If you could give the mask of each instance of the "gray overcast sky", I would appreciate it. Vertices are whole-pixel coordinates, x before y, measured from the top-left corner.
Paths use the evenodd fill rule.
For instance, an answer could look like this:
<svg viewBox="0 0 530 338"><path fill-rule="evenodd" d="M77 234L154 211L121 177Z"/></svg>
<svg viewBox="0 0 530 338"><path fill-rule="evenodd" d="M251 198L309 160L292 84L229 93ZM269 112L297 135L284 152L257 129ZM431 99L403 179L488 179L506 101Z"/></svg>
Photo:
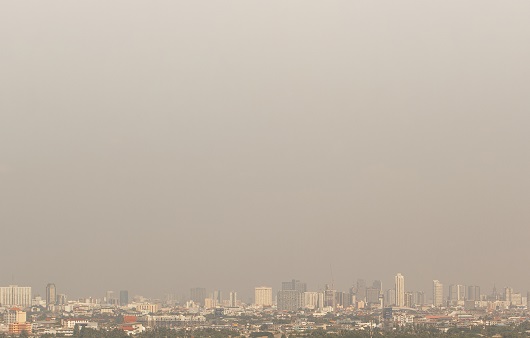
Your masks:
<svg viewBox="0 0 530 338"><path fill-rule="evenodd" d="M131 293L158 296L166 292L186 295L193 286L239 291L246 299L255 285L278 286L283 279L302 278L313 290L330 281L330 262L338 289L346 290L356 278L382 279L386 290L398 271L405 275L406 290L424 290L430 296L432 278L449 283L478 284L488 293L494 283L524 292L530 289L530 272L527 267L530 212L530 1L295 1L90 1L1 1L0 6L0 219L2 232L0 284L16 283L34 286L38 294L50 280L71 296L102 296L105 290L129 289Z"/></svg>

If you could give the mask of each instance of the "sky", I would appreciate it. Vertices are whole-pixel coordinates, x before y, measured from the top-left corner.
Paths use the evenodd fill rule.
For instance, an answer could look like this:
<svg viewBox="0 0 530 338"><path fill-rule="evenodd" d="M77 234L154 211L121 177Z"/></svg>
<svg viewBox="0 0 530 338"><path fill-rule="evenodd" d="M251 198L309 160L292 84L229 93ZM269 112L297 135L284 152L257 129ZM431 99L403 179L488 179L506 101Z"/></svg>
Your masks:
<svg viewBox="0 0 530 338"><path fill-rule="evenodd" d="M405 289L431 292L433 278L447 284L481 285L483 292L508 286L525 293L530 289L530 271L527 267L530 212L530 40L529 1L408 1L318 1L308 0L232 1L64 1L2 1L0 5L0 225L2 230L0 284L30 285L40 295L49 281L71 298L85 296L102 297L105 291L127 289L132 293L158 298L166 293L188 295L191 287L237 291L245 301L255 286L268 285L277 289L282 281L294 278L305 281L315 291L333 280L335 288L346 291L358 278L383 280L383 289L392 288L396 272L405 275Z"/></svg>

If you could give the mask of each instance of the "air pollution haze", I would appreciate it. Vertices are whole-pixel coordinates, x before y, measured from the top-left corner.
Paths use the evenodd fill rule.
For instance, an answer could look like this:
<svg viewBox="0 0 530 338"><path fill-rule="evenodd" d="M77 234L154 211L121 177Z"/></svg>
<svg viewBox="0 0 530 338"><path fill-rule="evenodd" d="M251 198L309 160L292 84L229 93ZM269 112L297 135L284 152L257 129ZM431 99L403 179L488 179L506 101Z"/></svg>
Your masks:
<svg viewBox="0 0 530 338"><path fill-rule="evenodd" d="M105 290L127 289L136 294L158 297L165 293L188 294L191 287L237 291L246 299L259 284L279 288L280 282L294 278L306 281L311 289L322 289L333 277L336 289L347 290L358 278L383 280L383 288L390 288L398 271L406 277L406 289L424 290L430 295L432 280L481 286L486 294L494 284L530 290L530 273L527 267L530 212L530 20L530 2L522 1L196 1L5 1L0 4L0 217L2 231L0 284L30 285L40 294L50 281L71 297L104 295Z"/></svg>

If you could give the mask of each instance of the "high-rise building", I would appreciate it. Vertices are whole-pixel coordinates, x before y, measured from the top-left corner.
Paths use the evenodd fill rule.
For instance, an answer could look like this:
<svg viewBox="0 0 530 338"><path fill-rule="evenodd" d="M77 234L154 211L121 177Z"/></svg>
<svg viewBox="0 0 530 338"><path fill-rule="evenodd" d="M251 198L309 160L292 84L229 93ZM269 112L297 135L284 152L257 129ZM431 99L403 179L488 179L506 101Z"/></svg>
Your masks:
<svg viewBox="0 0 530 338"><path fill-rule="evenodd" d="M437 280L433 280L433 306L438 307L442 307L443 305L443 284Z"/></svg>
<svg viewBox="0 0 530 338"><path fill-rule="evenodd" d="M467 290L467 294L466 299L469 300L475 301L479 301L481 300L480 287L478 286L468 286Z"/></svg>
<svg viewBox="0 0 530 338"><path fill-rule="evenodd" d="M277 295L277 306L278 310L283 311L296 311L302 307L302 292L295 290L280 290Z"/></svg>
<svg viewBox="0 0 530 338"><path fill-rule="evenodd" d="M336 306L336 295L335 297L336 290L334 290L330 289L329 285L326 284L324 294L324 307L330 307L335 308Z"/></svg>
<svg viewBox="0 0 530 338"><path fill-rule="evenodd" d="M126 290L121 290L120 293L120 306L127 306L129 303L129 298L128 291Z"/></svg>
<svg viewBox="0 0 530 338"><path fill-rule="evenodd" d="M67 302L67 298L66 294L58 294L57 297L57 304L60 305L65 305Z"/></svg>
<svg viewBox="0 0 530 338"><path fill-rule="evenodd" d="M414 300L414 296L412 292L405 292L405 307L413 308L415 305Z"/></svg>
<svg viewBox="0 0 530 338"><path fill-rule="evenodd" d="M107 291L105 297L105 303L108 304L113 304L114 296L114 291Z"/></svg>
<svg viewBox="0 0 530 338"><path fill-rule="evenodd" d="M364 279L358 279L356 285L356 297L357 301L365 301L366 299L366 283Z"/></svg>
<svg viewBox="0 0 530 338"><path fill-rule="evenodd" d="M382 286L382 284L381 280L374 280L372 286L372 288L378 289L381 294L383 291Z"/></svg>
<svg viewBox="0 0 530 338"><path fill-rule="evenodd" d="M449 299L451 303L451 304L455 305L465 300L466 298L466 287L463 285L457 285L451 284L449 287Z"/></svg>
<svg viewBox="0 0 530 338"><path fill-rule="evenodd" d="M261 287L256 287L255 290L255 299L254 301L255 305L260 306L272 306L273 302L272 297L272 288L263 286Z"/></svg>
<svg viewBox="0 0 530 338"><path fill-rule="evenodd" d="M396 292L394 289L390 289L386 291L385 298L385 306L389 307L395 305L396 305Z"/></svg>
<svg viewBox="0 0 530 338"><path fill-rule="evenodd" d="M214 290L212 297L217 306L223 303L222 298L222 292L219 290Z"/></svg>
<svg viewBox="0 0 530 338"><path fill-rule="evenodd" d="M190 291L190 298L194 303L199 304L202 306L206 305L205 304L205 300L207 296L207 293L205 288L198 287L196 288L191 288Z"/></svg>
<svg viewBox="0 0 530 338"><path fill-rule="evenodd" d="M413 301L416 306L423 306L425 303L425 296L423 291L416 291L418 292L414 292L414 299Z"/></svg>
<svg viewBox="0 0 530 338"><path fill-rule="evenodd" d="M4 315L4 321L6 324L17 323L22 323L26 322L26 312L23 311L19 308L11 308L6 311Z"/></svg>
<svg viewBox="0 0 530 338"><path fill-rule="evenodd" d="M317 309L318 305L319 292L304 292L303 295L303 308L312 310Z"/></svg>
<svg viewBox="0 0 530 338"><path fill-rule="evenodd" d="M237 307L237 292L233 291L232 290L229 294L229 306L232 307Z"/></svg>
<svg viewBox="0 0 530 338"><path fill-rule="evenodd" d="M286 290L284 291L291 290L295 290L303 293L307 291L307 284L298 280L292 279L294 280L292 280L288 282L282 282L282 290Z"/></svg>
<svg viewBox="0 0 530 338"><path fill-rule="evenodd" d="M370 287L366 289L366 302L369 304L379 304L380 300L379 301L380 294L380 290L376 288Z"/></svg>
<svg viewBox="0 0 530 338"><path fill-rule="evenodd" d="M404 276L399 273L395 276L395 290L396 294L395 299L395 303L397 307L404 307L405 305L405 295Z"/></svg>
<svg viewBox="0 0 530 338"><path fill-rule="evenodd" d="M5 287L0 287L0 306L13 306L30 307L31 305L32 296L31 287L20 287L16 285L12 285Z"/></svg>
<svg viewBox="0 0 530 338"><path fill-rule="evenodd" d="M48 283L46 287L46 306L48 307L56 304L57 302L57 297L56 288L55 284L51 283Z"/></svg>

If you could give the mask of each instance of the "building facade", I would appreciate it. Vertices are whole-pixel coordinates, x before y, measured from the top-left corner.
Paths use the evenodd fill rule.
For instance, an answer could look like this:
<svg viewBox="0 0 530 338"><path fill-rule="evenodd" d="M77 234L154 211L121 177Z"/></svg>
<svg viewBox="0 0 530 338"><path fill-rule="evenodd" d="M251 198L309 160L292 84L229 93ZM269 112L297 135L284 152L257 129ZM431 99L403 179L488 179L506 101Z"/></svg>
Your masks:
<svg viewBox="0 0 530 338"><path fill-rule="evenodd" d="M254 300L255 305L260 306L271 306L273 305L272 292L272 288L270 287L263 286L261 287L256 287L255 290L255 302Z"/></svg>
<svg viewBox="0 0 530 338"><path fill-rule="evenodd" d="M31 307L32 293L31 287L22 287L15 285L11 285L6 287L0 287L0 306L12 306Z"/></svg>
<svg viewBox="0 0 530 338"><path fill-rule="evenodd" d="M404 307L405 305L405 295L404 276L399 273L395 276L395 294L396 292L395 301L395 305L398 307Z"/></svg>
<svg viewBox="0 0 530 338"><path fill-rule="evenodd" d="M437 307L441 307L444 305L443 302L443 284L437 280L433 280L433 306Z"/></svg>

